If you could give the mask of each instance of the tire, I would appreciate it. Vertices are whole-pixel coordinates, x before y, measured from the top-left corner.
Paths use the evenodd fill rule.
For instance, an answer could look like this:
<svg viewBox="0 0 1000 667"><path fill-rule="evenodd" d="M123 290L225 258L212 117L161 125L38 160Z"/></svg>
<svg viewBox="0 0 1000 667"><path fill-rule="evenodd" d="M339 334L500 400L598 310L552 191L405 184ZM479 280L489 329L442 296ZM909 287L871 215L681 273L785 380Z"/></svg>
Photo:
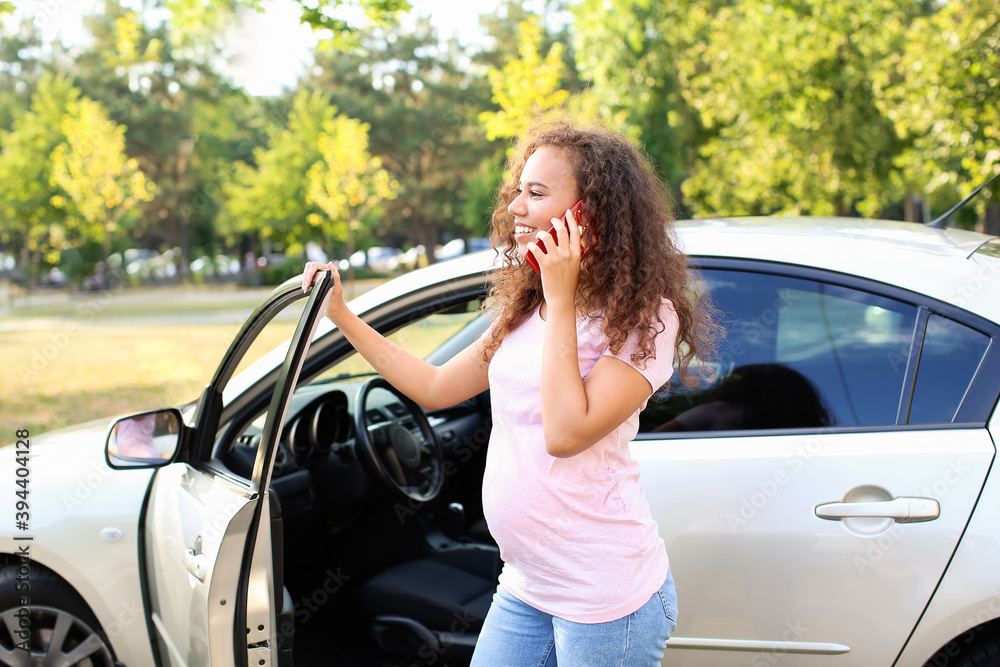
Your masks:
<svg viewBox="0 0 1000 667"><path fill-rule="evenodd" d="M28 577L29 591L17 592L17 567L9 566L0 571L0 663L12 667L29 667L40 664L57 664L72 667L112 667L116 665L111 646L99 623L81 596L70 586L49 571L33 568ZM26 640L17 635L26 623L29 634ZM21 595L29 598L26 606L21 606Z"/></svg>
<svg viewBox="0 0 1000 667"><path fill-rule="evenodd" d="M955 667L1000 667L1000 638L993 636L985 636L975 642L959 656L955 663Z"/></svg>

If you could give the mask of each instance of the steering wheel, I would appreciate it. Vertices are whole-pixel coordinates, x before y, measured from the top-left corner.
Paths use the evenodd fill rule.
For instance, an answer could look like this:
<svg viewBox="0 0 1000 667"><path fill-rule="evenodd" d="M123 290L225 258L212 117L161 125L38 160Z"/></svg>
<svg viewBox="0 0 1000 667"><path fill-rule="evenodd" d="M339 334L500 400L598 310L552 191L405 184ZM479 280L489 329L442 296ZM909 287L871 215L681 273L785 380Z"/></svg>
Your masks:
<svg viewBox="0 0 1000 667"><path fill-rule="evenodd" d="M444 483L442 450L435 434L421 408L382 378L375 378L360 387L355 404L356 442L360 459L387 487L408 499L423 502L430 501L438 495ZM383 421L373 421L369 415L369 404L373 395L379 397L380 406L403 405L405 414L372 408L372 415L378 415Z"/></svg>

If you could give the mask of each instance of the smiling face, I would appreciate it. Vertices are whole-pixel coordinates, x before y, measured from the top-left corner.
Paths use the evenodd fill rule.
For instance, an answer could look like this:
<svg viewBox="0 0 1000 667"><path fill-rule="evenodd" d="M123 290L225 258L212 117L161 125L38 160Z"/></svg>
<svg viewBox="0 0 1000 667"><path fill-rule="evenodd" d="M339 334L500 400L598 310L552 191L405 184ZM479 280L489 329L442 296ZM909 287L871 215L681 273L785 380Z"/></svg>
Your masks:
<svg viewBox="0 0 1000 667"><path fill-rule="evenodd" d="M538 232L552 227L552 218L559 218L579 200L578 186L570 163L564 151L542 145L527 159L521 174L517 196L506 208L515 219L515 240L521 257L525 255L527 242L535 240Z"/></svg>

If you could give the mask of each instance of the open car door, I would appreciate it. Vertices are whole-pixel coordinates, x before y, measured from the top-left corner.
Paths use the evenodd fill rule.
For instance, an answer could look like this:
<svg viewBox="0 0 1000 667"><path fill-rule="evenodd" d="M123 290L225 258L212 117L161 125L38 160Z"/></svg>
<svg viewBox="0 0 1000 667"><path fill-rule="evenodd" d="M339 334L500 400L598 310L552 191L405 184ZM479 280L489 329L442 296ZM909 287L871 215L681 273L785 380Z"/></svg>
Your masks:
<svg viewBox="0 0 1000 667"><path fill-rule="evenodd" d="M157 470L148 495L141 525L145 538L140 540L151 632L162 665L180 666L238 665L270 666L279 664L278 635L275 620L281 605L280 573L273 572L270 520L273 502L268 491L272 467L284 420L302 365L333 285L332 276L327 271L319 275L300 317L273 389L251 480L233 474L212 458L222 405L222 391L259 333L285 308L305 297L298 282L288 281L254 312L236 337L211 383L207 386L190 427L186 429L175 461Z"/></svg>

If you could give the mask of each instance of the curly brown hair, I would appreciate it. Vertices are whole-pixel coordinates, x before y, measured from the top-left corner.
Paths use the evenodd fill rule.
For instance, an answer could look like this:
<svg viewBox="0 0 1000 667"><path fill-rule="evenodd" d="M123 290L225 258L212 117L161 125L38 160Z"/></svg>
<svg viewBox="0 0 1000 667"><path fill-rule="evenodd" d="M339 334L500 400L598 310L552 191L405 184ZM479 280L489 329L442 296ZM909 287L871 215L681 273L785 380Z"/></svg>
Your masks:
<svg viewBox="0 0 1000 667"><path fill-rule="evenodd" d="M483 353L487 361L510 332L526 320L543 301L541 278L519 255L514 238L514 218L506 209L516 196L526 159L543 146L559 150L569 160L584 206L583 241L591 250L583 255L577 296L579 311L601 317L612 353L617 354L632 331L640 331L640 341L631 361L641 367L655 354L654 337L665 329L658 316L663 297L671 301L680 321L674 352L683 384L695 382L688 370L692 360L710 349L716 330L709 301L693 289L687 258L676 246L671 198L646 155L622 134L601 128L583 128L561 119L536 125L520 139L507 165L507 179L500 187L492 221L491 240L504 256L503 266L494 273L487 307L499 312Z"/></svg>

